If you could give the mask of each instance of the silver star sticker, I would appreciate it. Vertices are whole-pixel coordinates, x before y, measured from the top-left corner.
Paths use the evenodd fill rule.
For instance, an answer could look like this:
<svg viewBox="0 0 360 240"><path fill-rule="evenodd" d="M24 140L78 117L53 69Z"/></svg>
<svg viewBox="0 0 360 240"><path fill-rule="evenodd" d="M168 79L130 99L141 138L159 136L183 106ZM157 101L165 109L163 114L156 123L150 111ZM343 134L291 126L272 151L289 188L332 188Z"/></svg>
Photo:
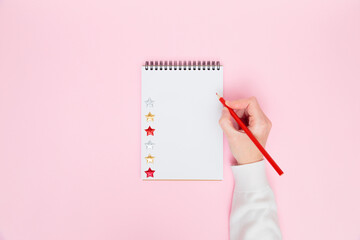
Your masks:
<svg viewBox="0 0 360 240"><path fill-rule="evenodd" d="M149 107L153 107L154 102L149 96L148 100L145 101L145 102L148 108Z"/></svg>
<svg viewBox="0 0 360 240"><path fill-rule="evenodd" d="M146 149L153 149L153 145L156 145L152 142L151 141L150 139L146 144L145 142Z"/></svg>

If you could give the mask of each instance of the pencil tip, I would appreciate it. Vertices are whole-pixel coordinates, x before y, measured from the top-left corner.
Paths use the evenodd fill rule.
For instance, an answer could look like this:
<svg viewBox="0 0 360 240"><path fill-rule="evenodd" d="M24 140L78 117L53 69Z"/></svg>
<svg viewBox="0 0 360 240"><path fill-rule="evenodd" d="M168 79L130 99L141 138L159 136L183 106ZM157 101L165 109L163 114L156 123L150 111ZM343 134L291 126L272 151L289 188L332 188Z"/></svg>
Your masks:
<svg viewBox="0 0 360 240"><path fill-rule="evenodd" d="M218 93L216 93L217 96L220 100L220 97Z"/></svg>

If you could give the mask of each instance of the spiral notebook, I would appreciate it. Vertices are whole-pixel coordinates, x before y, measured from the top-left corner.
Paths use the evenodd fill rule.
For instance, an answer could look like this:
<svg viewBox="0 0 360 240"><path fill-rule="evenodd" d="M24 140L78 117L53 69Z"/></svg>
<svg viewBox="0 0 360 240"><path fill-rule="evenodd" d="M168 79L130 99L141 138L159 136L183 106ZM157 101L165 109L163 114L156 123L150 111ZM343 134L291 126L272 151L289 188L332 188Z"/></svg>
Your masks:
<svg viewBox="0 0 360 240"><path fill-rule="evenodd" d="M216 96L216 92L222 95L223 89L223 66L218 62L161 62L148 62L142 67L141 104L141 179L146 180L223 180L223 134L218 122L221 115L222 105Z"/></svg>

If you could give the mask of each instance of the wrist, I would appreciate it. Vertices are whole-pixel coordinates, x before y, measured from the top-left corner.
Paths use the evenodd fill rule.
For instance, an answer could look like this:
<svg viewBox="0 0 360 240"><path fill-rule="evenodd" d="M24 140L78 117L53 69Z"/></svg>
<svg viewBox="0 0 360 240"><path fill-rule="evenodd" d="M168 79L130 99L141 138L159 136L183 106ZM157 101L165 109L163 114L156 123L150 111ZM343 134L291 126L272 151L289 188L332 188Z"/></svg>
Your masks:
<svg viewBox="0 0 360 240"><path fill-rule="evenodd" d="M254 160L237 160L238 165L244 165L253 163L262 161L263 159L264 161L264 157L259 157L261 158L258 158Z"/></svg>

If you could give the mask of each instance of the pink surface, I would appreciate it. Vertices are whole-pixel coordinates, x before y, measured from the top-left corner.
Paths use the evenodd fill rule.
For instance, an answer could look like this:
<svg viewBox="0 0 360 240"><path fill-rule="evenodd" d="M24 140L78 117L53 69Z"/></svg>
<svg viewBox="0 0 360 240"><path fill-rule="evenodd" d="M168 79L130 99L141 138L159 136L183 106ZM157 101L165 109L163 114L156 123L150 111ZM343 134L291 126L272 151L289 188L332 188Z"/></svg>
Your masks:
<svg viewBox="0 0 360 240"><path fill-rule="evenodd" d="M277 198L281 228L285 239L359 239L360 194L359 185L360 102L358 97L360 86L360 1L354 1L194 1L186 0L171 2L163 0L141 1L36 0L32 1L2 0L0 4L0 240L151 239L229 239L228 224L233 184L230 166L231 156L225 140L224 165L224 180L220 182L144 182L140 179L140 66L146 60L220 60L224 65L224 92L226 98L231 99L255 95L274 124L267 148L286 174L280 178L267 163L268 176Z"/></svg>

